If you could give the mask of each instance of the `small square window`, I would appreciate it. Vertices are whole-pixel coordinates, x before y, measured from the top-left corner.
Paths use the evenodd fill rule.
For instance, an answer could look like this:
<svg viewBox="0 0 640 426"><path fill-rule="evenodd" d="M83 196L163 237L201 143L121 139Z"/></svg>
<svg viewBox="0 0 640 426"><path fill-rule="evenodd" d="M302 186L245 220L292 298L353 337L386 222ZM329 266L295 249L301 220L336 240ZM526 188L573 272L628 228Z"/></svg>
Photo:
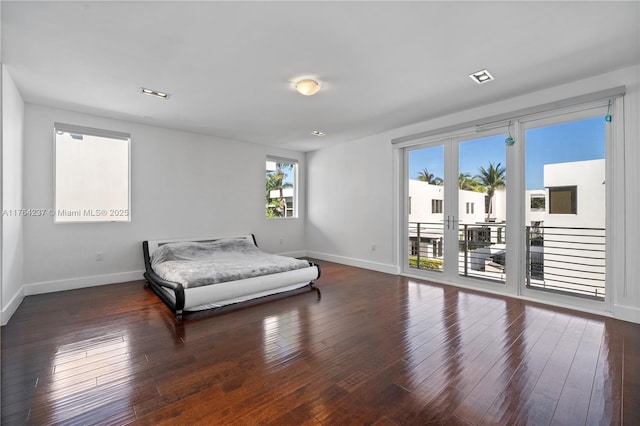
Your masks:
<svg viewBox="0 0 640 426"><path fill-rule="evenodd" d="M549 187L549 214L577 214L577 186L566 186L562 187Z"/></svg>
<svg viewBox="0 0 640 426"><path fill-rule="evenodd" d="M530 198L530 209L533 211L544 211L546 206L546 200L545 196L533 195Z"/></svg>

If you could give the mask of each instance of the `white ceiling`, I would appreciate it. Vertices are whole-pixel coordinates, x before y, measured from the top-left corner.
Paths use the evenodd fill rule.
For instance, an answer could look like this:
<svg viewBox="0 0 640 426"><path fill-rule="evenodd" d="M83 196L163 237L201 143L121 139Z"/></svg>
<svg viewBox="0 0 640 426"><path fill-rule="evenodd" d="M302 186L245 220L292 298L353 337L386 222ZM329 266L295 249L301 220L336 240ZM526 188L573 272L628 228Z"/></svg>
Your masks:
<svg viewBox="0 0 640 426"><path fill-rule="evenodd" d="M26 2L1 1L2 59L27 102L302 151L308 151L563 83L640 63L640 10L638 1L616 2L389 2L214 2L154 1L132 2ZM301 76L319 79L323 90L310 98L295 93L292 82ZM487 67L497 80L481 85L472 82L467 74ZM141 86L170 93L172 97L166 101L139 94ZM310 135L316 129L328 134L321 138Z"/></svg>

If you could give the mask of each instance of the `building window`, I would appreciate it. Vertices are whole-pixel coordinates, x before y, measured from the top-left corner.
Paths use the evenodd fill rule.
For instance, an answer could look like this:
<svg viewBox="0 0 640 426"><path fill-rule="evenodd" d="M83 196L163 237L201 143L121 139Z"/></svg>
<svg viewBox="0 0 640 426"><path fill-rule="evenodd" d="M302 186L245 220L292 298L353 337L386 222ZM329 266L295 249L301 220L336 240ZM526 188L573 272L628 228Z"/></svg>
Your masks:
<svg viewBox="0 0 640 426"><path fill-rule="evenodd" d="M577 186L565 186L561 187L549 187L549 214L577 214Z"/></svg>
<svg viewBox="0 0 640 426"><path fill-rule="evenodd" d="M546 200L545 196L536 195L532 195L530 198L530 209L533 211L544 211L545 209L546 204Z"/></svg>
<svg viewBox="0 0 640 426"><path fill-rule="evenodd" d="M130 202L130 134L77 126L59 123L54 123L55 164L54 169L55 202L53 215L55 223L88 222L129 222L131 217Z"/></svg>
<svg viewBox="0 0 640 426"><path fill-rule="evenodd" d="M443 200L432 199L432 213L443 213Z"/></svg>
<svg viewBox="0 0 640 426"><path fill-rule="evenodd" d="M474 204L476 203L471 202L467 202L466 205L466 213L469 214L474 214Z"/></svg>
<svg viewBox="0 0 640 426"><path fill-rule="evenodd" d="M298 162L295 160L272 157L267 157L266 162L266 218L293 218L297 217L297 176Z"/></svg>

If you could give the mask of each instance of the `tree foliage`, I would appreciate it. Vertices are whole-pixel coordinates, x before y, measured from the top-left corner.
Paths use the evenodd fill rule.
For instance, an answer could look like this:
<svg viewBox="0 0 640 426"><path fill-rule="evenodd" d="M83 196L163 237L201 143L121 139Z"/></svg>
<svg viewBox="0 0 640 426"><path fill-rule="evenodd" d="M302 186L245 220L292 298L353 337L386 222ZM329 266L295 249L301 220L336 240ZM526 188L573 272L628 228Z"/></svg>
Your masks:
<svg viewBox="0 0 640 426"><path fill-rule="evenodd" d="M486 192L489 198L489 206L487 214L487 218L488 220L493 212L493 199L496 189L502 189L506 187L506 168L499 163L495 164L491 161L488 168L480 167L479 174L474 177L476 180L486 188Z"/></svg>
<svg viewBox="0 0 640 426"><path fill-rule="evenodd" d="M293 172L293 164L280 163L276 163L276 171L266 173L266 203L267 207L266 214L267 217L284 217L286 214L286 204L283 189L294 187L290 182L285 182L288 175L285 171ZM277 199L271 198L271 191L277 190L279 195Z"/></svg>
<svg viewBox="0 0 640 426"><path fill-rule="evenodd" d="M433 174L429 172L427 168L426 168L419 172L418 175L418 181L422 181L433 185L443 185L444 183L443 179L439 177L437 177Z"/></svg>

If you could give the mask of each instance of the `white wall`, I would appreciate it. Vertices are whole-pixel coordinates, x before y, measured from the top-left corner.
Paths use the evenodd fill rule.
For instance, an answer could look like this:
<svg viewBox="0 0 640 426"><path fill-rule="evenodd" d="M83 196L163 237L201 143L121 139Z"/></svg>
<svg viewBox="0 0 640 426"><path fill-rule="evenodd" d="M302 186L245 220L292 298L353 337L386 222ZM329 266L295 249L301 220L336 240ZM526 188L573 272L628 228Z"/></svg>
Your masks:
<svg viewBox="0 0 640 426"><path fill-rule="evenodd" d="M393 239L395 230L391 195L395 189L394 184L392 148L387 134L382 134L307 154L308 176L307 254L313 257L392 273L396 272Z"/></svg>
<svg viewBox="0 0 640 426"><path fill-rule="evenodd" d="M544 165L544 186L546 190L546 200L544 226L571 227L592 227L596 228L605 227L605 216L606 212L605 197L605 159L598 160L580 161ZM561 187L564 186L577 186L577 214L549 214L549 187Z"/></svg>
<svg viewBox="0 0 640 426"><path fill-rule="evenodd" d="M525 193L525 226L529 226L535 221L544 221L546 216L545 210L549 210L547 206L548 202L547 195L544 189L536 189L532 190L527 190ZM531 200L532 196L540 197L544 197L545 201L545 208L541 209L531 210Z"/></svg>
<svg viewBox="0 0 640 426"><path fill-rule="evenodd" d="M53 209L53 122L131 133L131 201L132 223L98 223L54 224L52 217L29 217L24 222L24 275L25 295L86 286L142 279L142 241L148 239L226 235L237 233L254 233L260 247L271 253L304 254L305 245L305 193L300 191L300 219L265 219L265 161L267 154L297 159L300 165L299 184L305 188L305 154L274 149L259 145L218 139L212 137L100 117L30 104L25 106L24 208ZM95 261L97 251L103 252L103 261Z"/></svg>
<svg viewBox="0 0 640 426"><path fill-rule="evenodd" d="M439 185L433 185L426 182L415 180L409 180L409 196L411 200L411 209L409 215L409 222L417 222L443 224L444 218L443 213L432 213L432 200L436 199L439 200L444 200L444 187ZM458 210L459 224L475 224L481 222L485 222L486 218L484 211L484 201L486 194L484 193L465 190L458 190ZM473 213L467 213L466 208L466 203L473 203Z"/></svg>
<svg viewBox="0 0 640 426"><path fill-rule="evenodd" d="M308 155L308 194L307 250L310 255L329 260L390 272L399 272L399 204L405 201L398 196L400 185L391 139L438 129L538 105L561 100L622 85L626 85L624 142L625 146L624 166L626 184L624 197L626 234L624 257L625 271L614 281L613 310L615 316L640 323L640 263L637 258L640 251L640 229L637 213L640 209L640 167L640 151L638 122L639 110L639 65L605 74L453 114L316 151ZM371 243L376 243L377 250L371 250ZM520 200L506 201L522 204Z"/></svg>
<svg viewBox="0 0 640 426"><path fill-rule="evenodd" d="M23 280L23 230L25 218L15 211L23 208L23 136L24 102L5 66L2 66L2 192L2 279L2 324L4 324L17 308L24 297L21 288Z"/></svg>

